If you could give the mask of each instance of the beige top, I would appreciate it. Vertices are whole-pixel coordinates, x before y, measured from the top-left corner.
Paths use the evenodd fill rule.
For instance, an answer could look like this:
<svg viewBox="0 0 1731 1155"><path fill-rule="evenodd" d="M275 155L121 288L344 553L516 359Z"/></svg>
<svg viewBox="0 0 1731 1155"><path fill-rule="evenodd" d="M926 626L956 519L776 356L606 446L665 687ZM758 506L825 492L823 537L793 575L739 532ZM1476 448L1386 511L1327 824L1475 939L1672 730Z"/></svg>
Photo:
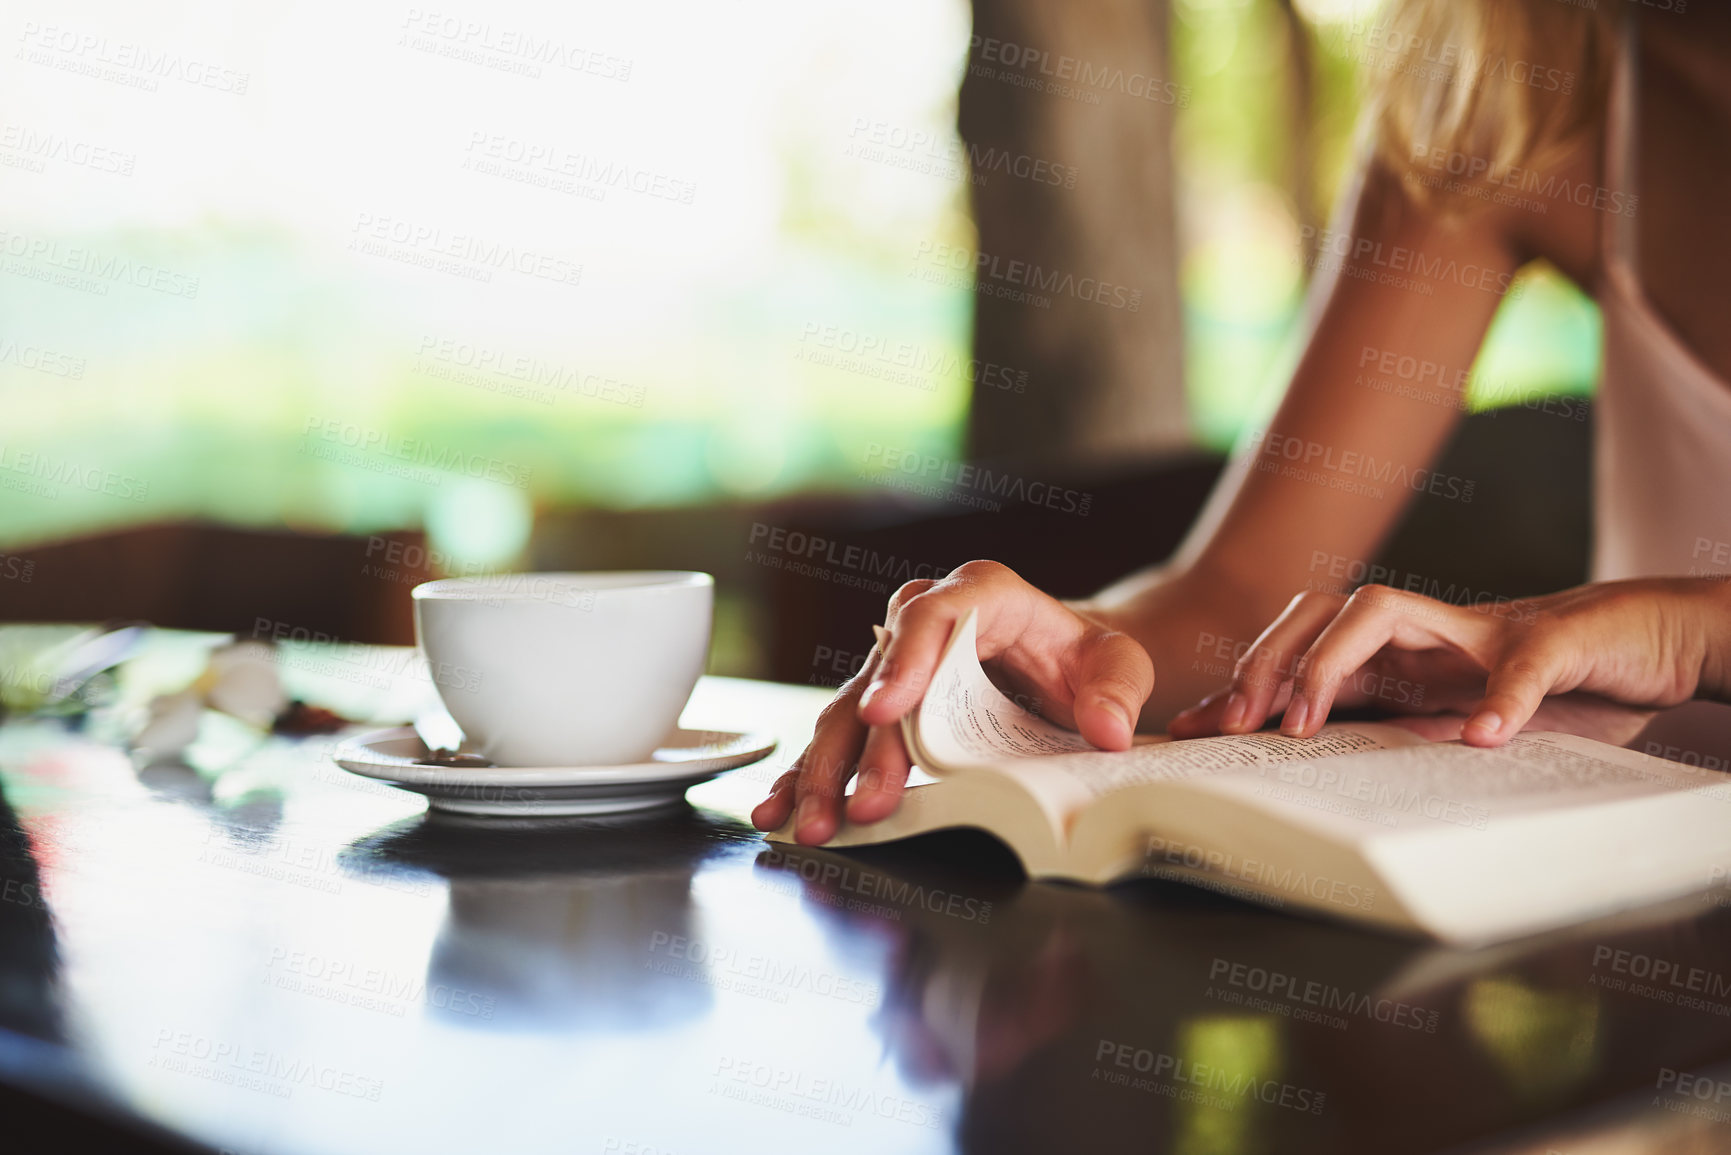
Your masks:
<svg viewBox="0 0 1731 1155"><path fill-rule="evenodd" d="M1595 407L1593 578L1600 580L1659 575L1695 575L1731 572L1731 387L1701 362L1645 297L1638 274L1638 229L1635 215L1605 214L1602 237L1604 275L1597 294L1603 318L1603 372ZM1637 192L1639 52L1635 20L1626 21L1609 106L1606 149L1608 183L1613 190Z"/></svg>

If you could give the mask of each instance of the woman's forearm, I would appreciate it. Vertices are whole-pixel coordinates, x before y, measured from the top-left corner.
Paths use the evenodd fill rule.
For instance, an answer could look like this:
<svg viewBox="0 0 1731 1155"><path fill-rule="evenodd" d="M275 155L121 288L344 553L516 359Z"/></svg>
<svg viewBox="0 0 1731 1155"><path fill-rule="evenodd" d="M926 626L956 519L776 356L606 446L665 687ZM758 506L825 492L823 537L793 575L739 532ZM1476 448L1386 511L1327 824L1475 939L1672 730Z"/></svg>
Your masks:
<svg viewBox="0 0 1731 1155"><path fill-rule="evenodd" d="M1156 725L1224 679L1232 662L1220 654L1243 650L1293 596L1309 588L1343 592L1357 584L1412 497L1423 491L1469 508L1476 493L1475 479L1439 475L1431 469L1461 417L1465 378L1502 297L1456 279L1381 281L1365 274L1394 253L1406 265L1486 269L1506 284L1517 263L1492 218L1453 224L1436 221L1410 205L1387 177L1371 176L1351 209L1348 238L1321 247L1343 247L1349 255L1336 266L1321 263L1315 289L1315 324L1280 407L1268 424L1247 435L1185 543L1167 565L1125 578L1078 606L1142 641L1153 657L1159 681L1143 722Z"/></svg>

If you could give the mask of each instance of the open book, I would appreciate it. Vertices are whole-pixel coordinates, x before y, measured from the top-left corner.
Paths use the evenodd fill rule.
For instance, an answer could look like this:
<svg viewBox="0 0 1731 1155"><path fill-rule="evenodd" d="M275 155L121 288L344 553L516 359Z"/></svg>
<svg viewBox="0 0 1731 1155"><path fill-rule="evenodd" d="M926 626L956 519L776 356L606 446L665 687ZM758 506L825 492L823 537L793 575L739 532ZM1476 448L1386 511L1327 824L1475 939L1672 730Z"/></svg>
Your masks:
<svg viewBox="0 0 1731 1155"><path fill-rule="evenodd" d="M978 663L973 613L957 625L922 701L903 722L904 738L919 770L896 813L877 824L844 824L829 847L879 843L945 828L976 827L997 836L1017 854L1031 876L1101 884L1131 876L1178 878L1268 905L1297 907L1457 943L1477 943L1517 937L1724 884L1731 871L1731 778L1577 736L1529 731L1496 750L1425 741L1407 730L1384 724L1330 725L1308 740L1270 732L1179 741L1142 736L1129 751L1105 752L1014 704L993 686ZM791 841L791 824L770 838Z"/></svg>

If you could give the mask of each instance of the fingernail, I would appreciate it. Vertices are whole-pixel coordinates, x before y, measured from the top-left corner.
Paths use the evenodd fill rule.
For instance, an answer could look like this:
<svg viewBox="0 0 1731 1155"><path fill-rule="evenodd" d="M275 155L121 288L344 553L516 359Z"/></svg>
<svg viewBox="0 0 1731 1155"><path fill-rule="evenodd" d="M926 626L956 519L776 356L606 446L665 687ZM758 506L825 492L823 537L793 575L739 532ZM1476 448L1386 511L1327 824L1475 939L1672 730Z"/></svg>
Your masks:
<svg viewBox="0 0 1731 1155"><path fill-rule="evenodd" d="M877 646L880 652L887 650L890 643L891 636L889 631L881 625L874 624L872 627L874 634Z"/></svg>
<svg viewBox="0 0 1731 1155"><path fill-rule="evenodd" d="M860 704L861 710L879 702L892 706L896 705L894 700L898 692L898 688L888 679L881 678L871 683L861 698Z"/></svg>
<svg viewBox="0 0 1731 1155"><path fill-rule="evenodd" d="M1129 713L1123 705L1117 701L1102 697L1099 701L1100 706L1117 719L1129 730L1134 731L1134 723Z"/></svg>
<svg viewBox="0 0 1731 1155"><path fill-rule="evenodd" d="M884 777L882 770L878 768L870 768L863 771L859 776L856 788L856 795L876 791L880 788Z"/></svg>
<svg viewBox="0 0 1731 1155"><path fill-rule="evenodd" d="M801 800L798 806L795 826L795 830L803 830L810 826L822 813L822 800L815 795L809 795Z"/></svg>
<svg viewBox="0 0 1731 1155"><path fill-rule="evenodd" d="M1500 732L1503 725L1503 719L1496 712L1485 712L1475 715L1469 719L1467 726L1479 729L1493 735Z"/></svg>
<svg viewBox="0 0 1731 1155"><path fill-rule="evenodd" d="M1222 719L1221 726L1223 730L1239 729L1243 725L1248 707L1248 702L1245 696L1234 690L1228 697Z"/></svg>
<svg viewBox="0 0 1731 1155"><path fill-rule="evenodd" d="M1291 736L1300 736L1309 721L1309 705L1304 698L1295 696L1290 703L1281 727L1282 733Z"/></svg>

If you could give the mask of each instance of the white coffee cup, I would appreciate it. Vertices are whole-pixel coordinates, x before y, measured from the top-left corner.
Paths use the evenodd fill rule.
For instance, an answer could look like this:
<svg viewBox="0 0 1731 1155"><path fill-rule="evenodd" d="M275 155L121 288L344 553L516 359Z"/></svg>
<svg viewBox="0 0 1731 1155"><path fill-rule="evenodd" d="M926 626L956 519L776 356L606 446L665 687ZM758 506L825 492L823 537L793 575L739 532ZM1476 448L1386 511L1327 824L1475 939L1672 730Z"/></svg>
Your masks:
<svg viewBox="0 0 1731 1155"><path fill-rule="evenodd" d="M705 665L712 626L713 577L683 570L582 573L531 573L437 580L413 589L417 637L442 701L465 735L465 746L502 766L582 767L626 764L645 760L671 732Z"/></svg>

